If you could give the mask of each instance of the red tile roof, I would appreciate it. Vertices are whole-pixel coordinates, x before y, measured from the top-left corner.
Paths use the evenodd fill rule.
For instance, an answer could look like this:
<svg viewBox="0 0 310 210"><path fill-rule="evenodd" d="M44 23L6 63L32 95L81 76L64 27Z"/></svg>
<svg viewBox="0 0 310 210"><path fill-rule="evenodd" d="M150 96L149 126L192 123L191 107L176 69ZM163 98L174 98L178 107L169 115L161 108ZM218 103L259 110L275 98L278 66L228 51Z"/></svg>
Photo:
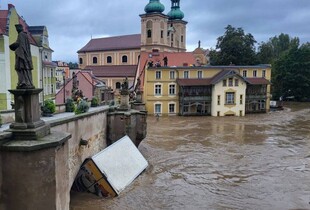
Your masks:
<svg viewBox="0 0 310 210"><path fill-rule="evenodd" d="M176 66L181 67L179 66L184 66L184 64L189 66L195 64L196 61L193 53L191 52L159 52L155 53L147 52L141 52L140 55L140 61L138 69L137 76L138 77L140 78L142 90L143 90L144 84L144 76L145 72L144 71L146 66L149 61L153 61L154 65L159 60L162 66L164 65L164 61L163 60L165 56L167 57L168 61L168 66Z"/></svg>
<svg viewBox="0 0 310 210"><path fill-rule="evenodd" d="M8 10L0 10L0 34L2 34L6 33L7 18L8 16Z"/></svg>
<svg viewBox="0 0 310 210"><path fill-rule="evenodd" d="M154 53L142 52L140 57L142 62L145 61L150 62L148 61L153 61L154 64L159 61L161 64L162 67L164 64L164 60L163 62L164 57L167 57L168 61L168 66L172 67L173 66L179 67L184 66L188 66L195 65L196 61L196 60L193 53L191 52L166 52Z"/></svg>
<svg viewBox="0 0 310 210"><path fill-rule="evenodd" d="M135 34L131 35L128 35L111 37L103 38L92 39L82 48L77 52L79 53L83 52L102 51L114 50L125 49L139 49L140 51L141 43L141 34Z"/></svg>
<svg viewBox="0 0 310 210"><path fill-rule="evenodd" d="M90 70L92 71L94 76L99 77L134 77L136 72L137 66L138 65L115 65L111 66L87 66L86 65L85 70Z"/></svg>
<svg viewBox="0 0 310 210"><path fill-rule="evenodd" d="M246 78L246 80L249 84L256 85L266 85L271 83L267 80L268 79L263 78Z"/></svg>

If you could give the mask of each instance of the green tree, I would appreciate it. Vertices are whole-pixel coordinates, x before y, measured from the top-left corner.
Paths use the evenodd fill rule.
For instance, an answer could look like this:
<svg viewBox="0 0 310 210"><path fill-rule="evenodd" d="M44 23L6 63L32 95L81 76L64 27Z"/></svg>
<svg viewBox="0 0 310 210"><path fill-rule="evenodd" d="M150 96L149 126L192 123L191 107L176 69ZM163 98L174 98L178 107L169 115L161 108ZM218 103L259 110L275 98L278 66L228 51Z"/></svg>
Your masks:
<svg viewBox="0 0 310 210"><path fill-rule="evenodd" d="M291 38L288 34L284 34L282 32L279 36L275 36L269 39L268 42L261 42L259 45L258 49L257 58L259 63L265 63L271 64L277 59L284 53L288 51L289 49L300 46L299 45L299 38Z"/></svg>
<svg viewBox="0 0 310 210"><path fill-rule="evenodd" d="M77 69L78 68L78 64L75 62L76 63L70 62L69 61L68 65L70 69Z"/></svg>
<svg viewBox="0 0 310 210"><path fill-rule="evenodd" d="M217 39L216 49L210 51L210 59L212 65L227 65L231 64L240 65L252 65L257 63L256 60L255 45L256 41L251 33L245 34L243 28L235 28L229 25L225 28L226 30L225 34Z"/></svg>
<svg viewBox="0 0 310 210"><path fill-rule="evenodd" d="M273 85L274 90L273 93L276 99L281 96L286 96L290 95L294 96L297 101L310 100L310 43L307 43L300 46L300 47L296 46L292 47L286 52L281 54L279 58L274 62L274 65L273 72L274 70Z"/></svg>

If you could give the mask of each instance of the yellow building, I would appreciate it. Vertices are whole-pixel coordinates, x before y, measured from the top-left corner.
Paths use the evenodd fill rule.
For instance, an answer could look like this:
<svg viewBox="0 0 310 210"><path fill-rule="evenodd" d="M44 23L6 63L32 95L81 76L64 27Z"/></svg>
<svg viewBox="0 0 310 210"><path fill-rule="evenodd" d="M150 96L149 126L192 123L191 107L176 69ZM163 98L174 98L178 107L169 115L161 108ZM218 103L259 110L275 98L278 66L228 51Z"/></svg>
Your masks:
<svg viewBox="0 0 310 210"><path fill-rule="evenodd" d="M247 113L264 112L269 112L270 93L271 65L241 66L198 66L194 63L188 62L195 62L195 55L192 53L166 53L162 55L168 58L168 66L154 67L146 66L144 73L144 81L143 98L146 105L146 109L149 114L160 115L200 115L223 116L243 116Z"/></svg>

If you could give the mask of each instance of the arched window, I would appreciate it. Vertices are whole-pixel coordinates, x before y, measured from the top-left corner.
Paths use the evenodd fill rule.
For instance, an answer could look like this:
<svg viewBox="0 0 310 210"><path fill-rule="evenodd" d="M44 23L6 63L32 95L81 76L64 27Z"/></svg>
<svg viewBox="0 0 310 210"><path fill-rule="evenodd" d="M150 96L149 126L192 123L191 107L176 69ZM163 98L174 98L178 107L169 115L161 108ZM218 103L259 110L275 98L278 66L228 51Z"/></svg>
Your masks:
<svg viewBox="0 0 310 210"><path fill-rule="evenodd" d="M152 36L152 30L150 29L148 30L147 31L147 38L151 38Z"/></svg>
<svg viewBox="0 0 310 210"><path fill-rule="evenodd" d="M123 56L122 57L122 63L127 63L127 56L125 55Z"/></svg>
<svg viewBox="0 0 310 210"><path fill-rule="evenodd" d="M120 89L121 87L121 83L120 82L116 82L116 89Z"/></svg>
<svg viewBox="0 0 310 210"><path fill-rule="evenodd" d="M83 64L83 59L81 58L79 58L79 64Z"/></svg>
<svg viewBox="0 0 310 210"><path fill-rule="evenodd" d="M93 57L93 64L97 64L97 57Z"/></svg>
<svg viewBox="0 0 310 210"><path fill-rule="evenodd" d="M112 57L111 56L107 56L107 63L112 63Z"/></svg>

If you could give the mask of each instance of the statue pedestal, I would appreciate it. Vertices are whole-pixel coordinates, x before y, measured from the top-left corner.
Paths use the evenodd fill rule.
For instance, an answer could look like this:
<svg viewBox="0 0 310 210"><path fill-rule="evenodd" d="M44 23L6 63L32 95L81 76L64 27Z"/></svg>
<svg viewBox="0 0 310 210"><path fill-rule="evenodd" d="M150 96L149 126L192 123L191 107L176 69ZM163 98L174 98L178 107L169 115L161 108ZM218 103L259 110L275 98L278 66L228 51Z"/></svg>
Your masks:
<svg viewBox="0 0 310 210"><path fill-rule="evenodd" d="M39 97L39 93L44 89L16 89L8 91L14 95L15 113L15 122L10 125L9 131L13 133L13 138L16 140L36 140L50 133L49 125L46 125L44 121L40 119L41 111L40 113Z"/></svg>
<svg viewBox="0 0 310 210"><path fill-rule="evenodd" d="M136 96L136 102L138 103L142 103L142 92L141 91L137 91Z"/></svg>
<svg viewBox="0 0 310 210"><path fill-rule="evenodd" d="M121 110L125 111L130 109L129 98L129 91L127 90L123 90L121 91L120 100L120 105L119 110Z"/></svg>

